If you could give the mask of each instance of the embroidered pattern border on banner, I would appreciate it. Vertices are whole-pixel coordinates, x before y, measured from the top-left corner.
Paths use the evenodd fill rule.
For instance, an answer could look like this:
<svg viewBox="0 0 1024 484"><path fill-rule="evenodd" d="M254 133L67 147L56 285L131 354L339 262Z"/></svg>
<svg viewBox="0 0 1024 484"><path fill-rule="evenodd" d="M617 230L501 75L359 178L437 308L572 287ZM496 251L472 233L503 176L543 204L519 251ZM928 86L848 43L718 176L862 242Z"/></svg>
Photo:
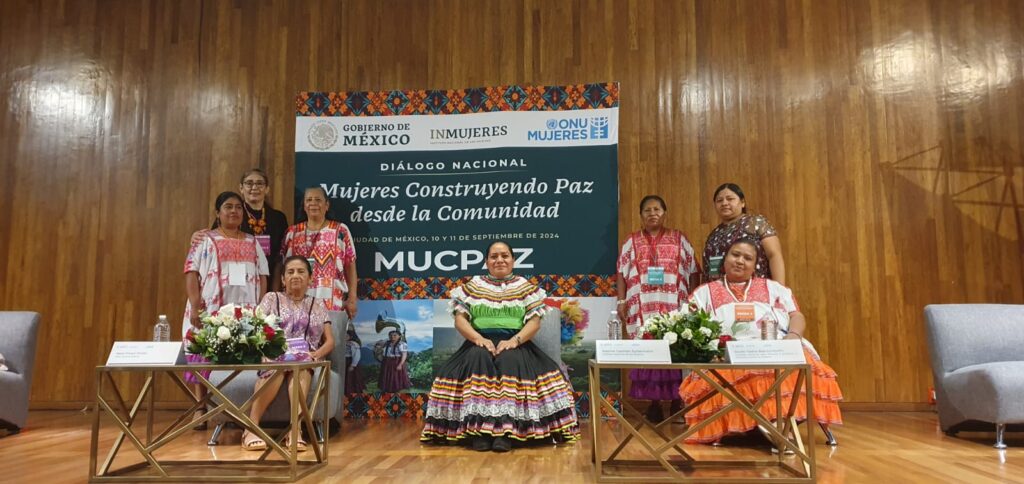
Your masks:
<svg viewBox="0 0 1024 484"><path fill-rule="evenodd" d="M296 100L296 116L376 116L461 114L506 111L553 111L594 109L618 107L619 100L618 83L595 83L560 86L520 86L516 85L447 90L414 90L327 92L300 92Z"/></svg>
<svg viewBox="0 0 1024 484"><path fill-rule="evenodd" d="M380 300L426 299L446 299L450 290L470 280L472 275L458 278L438 277L406 278L390 278L381 280L366 278L359 280L358 295L359 299ZM615 276L579 275L538 275L529 277L530 281L543 289L550 297L615 297Z"/></svg>

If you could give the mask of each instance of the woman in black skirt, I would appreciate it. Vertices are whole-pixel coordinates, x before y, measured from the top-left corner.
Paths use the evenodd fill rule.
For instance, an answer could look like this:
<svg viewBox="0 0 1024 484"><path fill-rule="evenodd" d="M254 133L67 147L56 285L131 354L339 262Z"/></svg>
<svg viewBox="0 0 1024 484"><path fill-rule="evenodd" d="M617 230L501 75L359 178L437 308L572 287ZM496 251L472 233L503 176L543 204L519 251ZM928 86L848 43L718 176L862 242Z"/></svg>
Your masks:
<svg viewBox="0 0 1024 484"><path fill-rule="evenodd" d="M410 380L407 362L408 358L408 344L402 340L401 333L392 330L389 334L389 340L384 347L384 352L379 381L380 391L396 393L409 388L413 385Z"/></svg>
<svg viewBox="0 0 1024 484"><path fill-rule="evenodd" d="M438 372L429 395L421 441L429 443L469 443L474 450L504 452L511 450L512 441L576 441L579 433L572 393L557 364L529 340L539 331L541 317L546 310L544 291L524 278L512 274L514 259L510 245L501 241L490 244L486 261L489 275L475 277L464 285L451 291L451 306L456 328L467 341Z"/></svg>

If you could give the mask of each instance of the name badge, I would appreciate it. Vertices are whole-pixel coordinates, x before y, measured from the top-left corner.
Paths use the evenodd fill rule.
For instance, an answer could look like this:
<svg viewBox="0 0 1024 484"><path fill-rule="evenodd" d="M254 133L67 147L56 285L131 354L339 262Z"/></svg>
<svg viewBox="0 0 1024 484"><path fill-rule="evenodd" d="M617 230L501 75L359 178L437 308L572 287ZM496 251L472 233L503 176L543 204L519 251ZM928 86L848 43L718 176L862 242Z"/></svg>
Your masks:
<svg viewBox="0 0 1024 484"><path fill-rule="evenodd" d="M287 350L289 353L306 352L308 353L310 348L308 342L302 337L298 337L294 338L286 338L287 346Z"/></svg>
<svg viewBox="0 0 1024 484"><path fill-rule="evenodd" d="M735 310L734 317L735 315L735 321L740 322L752 322L755 318L755 309L753 304L738 304L734 306Z"/></svg>
<svg viewBox="0 0 1024 484"><path fill-rule="evenodd" d="M715 278L720 276L723 256L713 256L709 258L708 268L710 277Z"/></svg>
<svg viewBox="0 0 1024 484"><path fill-rule="evenodd" d="M246 269L244 263L234 262L229 262L226 264L228 271L228 285L233 286L246 286Z"/></svg>
<svg viewBox="0 0 1024 484"><path fill-rule="evenodd" d="M269 235L255 235L256 239L263 251L265 256L269 256L271 253L271 243Z"/></svg>
<svg viewBox="0 0 1024 484"><path fill-rule="evenodd" d="M665 277L664 268L659 266L652 266L647 268L647 283L650 285L663 285L665 282Z"/></svg>

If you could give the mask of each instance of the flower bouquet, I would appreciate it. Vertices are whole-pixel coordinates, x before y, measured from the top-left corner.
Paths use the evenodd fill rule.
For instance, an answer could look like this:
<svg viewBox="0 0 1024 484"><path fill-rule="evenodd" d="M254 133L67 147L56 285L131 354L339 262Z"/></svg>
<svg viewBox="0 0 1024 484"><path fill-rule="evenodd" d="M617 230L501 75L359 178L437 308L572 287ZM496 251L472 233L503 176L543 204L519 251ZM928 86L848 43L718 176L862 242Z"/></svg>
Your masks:
<svg viewBox="0 0 1024 484"><path fill-rule="evenodd" d="M703 363L708 362L722 354L721 343L721 322L711 319L709 313L691 304L678 310L656 315L646 319L639 331L642 339L663 339L669 342L670 353L673 362Z"/></svg>
<svg viewBox="0 0 1024 484"><path fill-rule="evenodd" d="M589 312L581 307L579 300L566 298L562 299L553 299L547 304L559 309L561 313L560 326L560 341L562 345L576 345L582 340L584 331L589 325Z"/></svg>
<svg viewBox="0 0 1024 484"><path fill-rule="evenodd" d="M251 364L260 363L264 358L275 359L286 352L287 346L284 332L276 327L277 317L273 314L265 315L262 310L228 304L212 312L205 311L200 314L201 328L197 330L193 328L189 329L186 335L188 353L203 356L211 362L219 364Z"/></svg>

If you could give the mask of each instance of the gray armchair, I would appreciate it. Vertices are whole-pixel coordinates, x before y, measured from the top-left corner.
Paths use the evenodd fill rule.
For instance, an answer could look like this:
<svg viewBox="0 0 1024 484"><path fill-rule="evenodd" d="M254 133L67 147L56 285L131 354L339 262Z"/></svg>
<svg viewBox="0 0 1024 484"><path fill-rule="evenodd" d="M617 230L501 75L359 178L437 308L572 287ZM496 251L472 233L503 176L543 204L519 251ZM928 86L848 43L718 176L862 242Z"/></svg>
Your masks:
<svg viewBox="0 0 1024 484"><path fill-rule="evenodd" d="M346 331L349 321L346 312L330 312L331 326L334 336L335 346L330 355L330 393L326 402L328 415L338 423L340 429L344 410L345 355L347 343L347 335ZM247 371L240 374L225 386L223 391L227 397L237 404L244 402L253 395L258 375L253 371ZM285 423L289 421L290 409L287 393L287 385L283 385L277 395L265 412L261 420L264 423ZM234 420L222 413L211 419L216 425L208 445L217 445L224 425ZM216 385L221 382L231 373L224 371L213 371L209 380ZM314 420L317 433L316 439L323 439L323 430L319 426L319 420ZM313 412L318 418L324 410L322 402ZM317 373L312 381L316 382L321 377Z"/></svg>
<svg viewBox="0 0 1024 484"><path fill-rule="evenodd" d="M6 360L9 371L0 371L0 428L6 428L11 434L18 433L27 421L30 389L33 371L39 322L40 318L39 314L34 312L5 312L0 312L0 352Z"/></svg>
<svg viewBox="0 0 1024 484"><path fill-rule="evenodd" d="M927 305L924 310L938 409L940 428L951 436L979 421L996 424L996 448L1005 448L1004 435L1007 424L1024 424L1024 305L971 304Z"/></svg>

